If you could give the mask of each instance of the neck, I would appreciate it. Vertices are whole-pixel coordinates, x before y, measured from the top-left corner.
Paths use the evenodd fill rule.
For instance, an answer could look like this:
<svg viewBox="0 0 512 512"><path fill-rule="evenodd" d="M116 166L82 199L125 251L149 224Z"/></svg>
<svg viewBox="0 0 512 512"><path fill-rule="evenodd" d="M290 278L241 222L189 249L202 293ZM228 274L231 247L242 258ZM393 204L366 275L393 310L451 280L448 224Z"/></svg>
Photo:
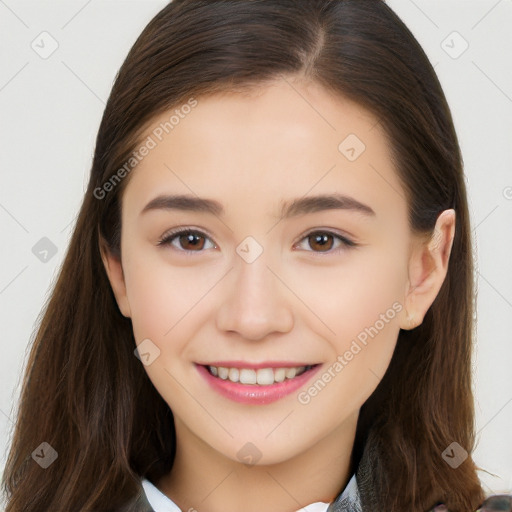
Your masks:
<svg viewBox="0 0 512 512"><path fill-rule="evenodd" d="M344 488L350 479L351 456L357 422L358 412L335 430L312 446L288 459L273 464L249 466L227 457L198 438L176 419L177 449L172 471L156 482L157 487L184 511L215 512L259 512L263 510L270 512L294 512L315 502L331 503Z"/></svg>

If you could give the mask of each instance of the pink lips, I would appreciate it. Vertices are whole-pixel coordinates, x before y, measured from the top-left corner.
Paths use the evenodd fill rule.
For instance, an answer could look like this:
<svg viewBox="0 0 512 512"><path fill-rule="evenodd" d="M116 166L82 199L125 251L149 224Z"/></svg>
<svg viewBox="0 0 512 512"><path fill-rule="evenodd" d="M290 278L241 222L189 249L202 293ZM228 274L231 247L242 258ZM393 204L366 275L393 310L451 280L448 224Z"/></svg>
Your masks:
<svg viewBox="0 0 512 512"><path fill-rule="evenodd" d="M314 366L297 377L267 386L251 385L236 383L213 376L204 365L196 364L198 371L212 388L224 397L240 403L256 405L264 405L278 400L292 393L302 386L313 377L322 366L319 364ZM299 363L295 364L277 362L256 364L248 364L247 362L225 361L221 362L210 363L211 366L219 366L256 369L261 368L275 368L307 366L307 364Z"/></svg>
<svg viewBox="0 0 512 512"><path fill-rule="evenodd" d="M259 363L251 363L244 361L235 361L232 360L228 361L219 361L204 363L196 363L205 366L225 367L230 368L246 368L250 369L271 368L287 368L305 366L305 367L309 365L313 366L311 363L282 361L266 361Z"/></svg>

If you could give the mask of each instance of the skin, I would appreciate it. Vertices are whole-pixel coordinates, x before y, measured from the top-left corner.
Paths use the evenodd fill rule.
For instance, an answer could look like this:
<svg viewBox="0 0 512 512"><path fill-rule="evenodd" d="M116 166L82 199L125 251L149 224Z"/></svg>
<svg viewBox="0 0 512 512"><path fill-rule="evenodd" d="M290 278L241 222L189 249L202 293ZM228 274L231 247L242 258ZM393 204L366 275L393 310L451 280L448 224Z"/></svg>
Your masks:
<svg viewBox="0 0 512 512"><path fill-rule="evenodd" d="M102 249L103 261L122 314L131 318L137 345L149 337L161 354L144 370L174 413L178 449L172 471L155 484L182 509L215 512L255 511L291 512L317 501L330 502L350 480L350 459L360 407L375 389L389 364L400 330L419 326L446 276L455 227L455 210L447 210L438 217L434 239L430 241L413 236L408 226L406 197L392 165L388 142L376 119L365 109L312 83L280 79L248 93L227 93L198 98L198 104L133 170L122 199L121 261ZM310 362L323 364L319 376L347 351L359 333L377 321L397 301L401 309L308 404L299 404L297 392L268 405L248 405L231 401L210 389L193 363L225 360ZM279 221L280 201L332 192L348 195L371 207L376 215L370 218L352 210L326 210ZM217 200L225 206L224 217L202 212L163 210L141 211L150 200L163 193L190 194ZM195 248L177 236L172 245L158 246L158 242L171 228L188 227L205 233ZM353 132L367 147L353 163L337 149L340 143ZM245 262L235 249L249 235L263 247L263 253L252 263ZM358 243L357 247L347 247L335 237L328 237L324 249L306 234L329 230ZM257 447L262 456L253 466L244 465L236 454L248 441ZM171 114L156 117L145 136Z"/></svg>

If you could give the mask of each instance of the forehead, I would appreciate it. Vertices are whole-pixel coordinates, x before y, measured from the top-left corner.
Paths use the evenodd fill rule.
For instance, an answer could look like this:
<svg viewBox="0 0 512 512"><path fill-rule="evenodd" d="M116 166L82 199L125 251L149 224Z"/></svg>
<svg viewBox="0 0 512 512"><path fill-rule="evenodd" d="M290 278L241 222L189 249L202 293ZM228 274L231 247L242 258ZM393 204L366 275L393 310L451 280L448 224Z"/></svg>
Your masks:
<svg viewBox="0 0 512 512"><path fill-rule="evenodd" d="M156 195L164 193L184 193L214 198L225 204L246 209L251 205L259 209L278 209L276 202L315 193L337 192L354 196L360 201L371 204L375 212L393 208L403 214L406 206L403 192L391 160L388 140L378 121L369 111L342 97L328 92L317 84L301 84L284 79L246 93L229 92L196 98L196 106L183 108L178 105L154 119L140 140L151 141L151 149L132 172L123 202L140 211Z"/></svg>

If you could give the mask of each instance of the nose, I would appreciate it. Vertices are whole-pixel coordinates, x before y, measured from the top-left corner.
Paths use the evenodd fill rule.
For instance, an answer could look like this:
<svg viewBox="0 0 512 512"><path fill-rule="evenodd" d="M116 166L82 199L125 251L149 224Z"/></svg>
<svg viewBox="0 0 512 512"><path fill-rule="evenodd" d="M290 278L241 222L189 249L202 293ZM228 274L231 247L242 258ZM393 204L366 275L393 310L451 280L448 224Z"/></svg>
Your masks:
<svg viewBox="0 0 512 512"><path fill-rule="evenodd" d="M264 251L254 262L248 263L237 256L233 269L226 278L223 284L223 296L220 307L217 312L217 328L226 332L236 332L244 339L258 341L275 332L283 333L291 330L293 326L293 315L290 302L291 293L276 275L276 271L267 267L267 262Z"/></svg>

